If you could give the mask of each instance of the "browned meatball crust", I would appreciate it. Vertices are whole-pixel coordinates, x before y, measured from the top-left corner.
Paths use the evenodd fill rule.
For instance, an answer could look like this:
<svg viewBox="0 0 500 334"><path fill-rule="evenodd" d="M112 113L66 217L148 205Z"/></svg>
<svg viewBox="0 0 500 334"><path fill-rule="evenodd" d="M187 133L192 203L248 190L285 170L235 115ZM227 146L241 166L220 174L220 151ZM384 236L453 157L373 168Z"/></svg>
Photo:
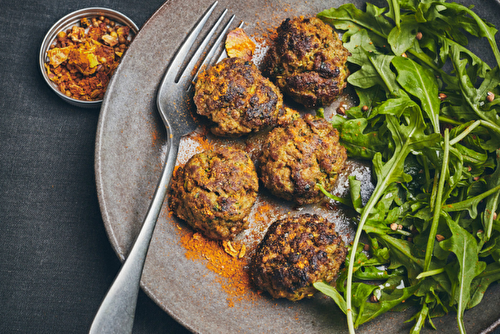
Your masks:
<svg viewBox="0 0 500 334"><path fill-rule="evenodd" d="M257 131L269 126L275 126L284 112L283 107L283 98L281 93L273 83L263 76L253 63L239 58L226 58L214 66L208 69L201 74L196 82L194 99L198 114L205 116L212 122L211 130L214 135L229 137L235 137Z"/></svg>
<svg viewBox="0 0 500 334"><path fill-rule="evenodd" d="M339 138L338 131L324 119L307 114L302 118L295 119L291 124L284 127L277 127L269 133L262 146L262 151L259 158L260 168L260 178L264 185L268 189L275 195L282 198L295 201L299 205L315 203L320 201L324 196L317 184L321 184L325 190L332 191L338 174L343 169L347 154L345 148L339 144Z"/></svg>
<svg viewBox="0 0 500 334"><path fill-rule="evenodd" d="M215 239L228 239L233 237L248 226L247 217L256 199L258 190L258 177L253 163L248 155L244 151L227 147L200 153L193 156L185 165L177 170L172 181L170 201L170 209L180 218L184 220L194 228L203 232L207 237Z"/></svg>
<svg viewBox="0 0 500 334"><path fill-rule="evenodd" d="M265 76L271 77L282 91L290 96L296 101L310 108L319 106L330 105L342 92L346 85L346 80L349 74L346 63L349 52L343 45L337 34L331 27L315 17L309 18L299 17L283 21L277 31L277 38L266 56L263 72Z"/></svg>
<svg viewBox="0 0 500 334"><path fill-rule="evenodd" d="M346 259L347 250L341 238L334 232L335 225L316 215L303 214L297 217L291 217L276 221L269 228L264 238L258 247L252 259L250 268L253 281L258 288L268 292L275 298L287 298L294 301L313 296L315 289L312 284L321 281L330 282L336 277L340 267Z"/></svg>

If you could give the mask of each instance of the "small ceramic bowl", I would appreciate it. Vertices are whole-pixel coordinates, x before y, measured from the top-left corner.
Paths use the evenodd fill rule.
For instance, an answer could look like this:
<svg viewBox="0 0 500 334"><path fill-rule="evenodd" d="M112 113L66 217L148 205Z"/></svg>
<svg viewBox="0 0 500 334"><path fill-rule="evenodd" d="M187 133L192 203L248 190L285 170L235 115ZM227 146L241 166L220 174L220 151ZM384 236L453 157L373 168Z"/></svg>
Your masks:
<svg viewBox="0 0 500 334"><path fill-rule="evenodd" d="M86 108L100 108L102 100L88 101L79 100L67 96L61 92L56 84L49 79L44 63L48 62L47 52L56 39L58 33L67 30L74 26L80 26L80 20L83 18L88 18L89 20L94 17L104 16L120 25L127 26L130 28L130 35L134 36L138 33L139 29L135 23L130 18L119 12L111 9L96 7L92 7L90 8L80 9L65 16L55 23L47 33L41 45L39 56L39 63L40 69L45 80L51 89L61 98L65 101L73 105Z"/></svg>

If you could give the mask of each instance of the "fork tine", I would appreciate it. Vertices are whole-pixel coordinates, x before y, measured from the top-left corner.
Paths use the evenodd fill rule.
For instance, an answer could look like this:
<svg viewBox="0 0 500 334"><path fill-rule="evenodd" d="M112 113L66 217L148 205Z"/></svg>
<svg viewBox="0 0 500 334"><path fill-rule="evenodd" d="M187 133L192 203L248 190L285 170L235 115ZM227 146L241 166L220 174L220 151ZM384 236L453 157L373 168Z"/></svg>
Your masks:
<svg viewBox="0 0 500 334"><path fill-rule="evenodd" d="M195 27L176 54L172 60L164 77L163 81L168 82L173 82L177 76L178 71L179 71L191 48L214 9L217 5L219 1L215 1L207 11Z"/></svg>
<svg viewBox="0 0 500 334"><path fill-rule="evenodd" d="M235 17L235 15L232 15L228 22L226 24L213 45L212 46L209 52L202 63L197 70L196 74L192 80L194 82L197 78L201 71L205 69L206 66L209 66L212 61L222 42L225 37L227 32ZM192 83L190 86L189 84L187 91L188 91L193 87Z"/></svg>
<svg viewBox="0 0 500 334"><path fill-rule="evenodd" d="M192 72L199 61L200 60L205 49L212 38L227 12L227 9L225 9L216 22L209 31L193 56L190 60L183 73L179 79L179 84L184 84L188 82L192 76ZM227 23L223 31L219 36L218 41L222 39L220 37L224 35L227 30L229 26ZM212 51L218 47L217 42L212 46ZM229 20L229 24L231 23L234 18L234 14ZM211 51L204 60L207 60L210 55Z"/></svg>

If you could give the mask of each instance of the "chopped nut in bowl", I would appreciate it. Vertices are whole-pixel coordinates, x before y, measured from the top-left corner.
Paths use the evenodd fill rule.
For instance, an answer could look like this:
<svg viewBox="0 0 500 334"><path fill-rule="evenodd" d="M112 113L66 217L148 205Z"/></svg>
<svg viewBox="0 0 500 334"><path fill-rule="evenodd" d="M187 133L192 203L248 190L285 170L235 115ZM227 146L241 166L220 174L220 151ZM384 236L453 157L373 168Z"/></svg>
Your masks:
<svg viewBox="0 0 500 334"><path fill-rule="evenodd" d="M132 40L139 30L135 23L126 16L114 10L104 8L95 7L78 10L67 15L54 24L44 38L40 51L39 59L41 72L46 81L56 94L66 101L76 106L94 108L99 108L110 79Z"/></svg>

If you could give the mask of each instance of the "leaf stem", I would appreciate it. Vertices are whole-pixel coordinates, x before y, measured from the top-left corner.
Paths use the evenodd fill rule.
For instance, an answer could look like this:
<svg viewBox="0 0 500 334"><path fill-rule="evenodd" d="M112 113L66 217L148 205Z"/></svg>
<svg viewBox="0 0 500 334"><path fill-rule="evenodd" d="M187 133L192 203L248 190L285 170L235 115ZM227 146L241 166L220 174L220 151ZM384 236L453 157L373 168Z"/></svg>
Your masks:
<svg viewBox="0 0 500 334"><path fill-rule="evenodd" d="M493 214L491 211L488 216L485 215L485 223L484 221L485 235L487 241L491 238L493 227ZM500 191L495 194L493 201L492 208L497 208L500 195Z"/></svg>
<svg viewBox="0 0 500 334"><path fill-rule="evenodd" d="M450 146L449 141L449 129L446 128L444 132L444 153L438 188L434 210L432 223L427 245L426 250L425 258L424 271L428 271L430 266L431 261L434 247L435 236L436 236L441 211L442 203L442 196L447 172L449 156L449 150Z"/></svg>
<svg viewBox="0 0 500 334"><path fill-rule="evenodd" d="M382 196L390 181L389 175L393 173L397 166L406 158L406 153L410 142L408 139L404 144L400 151L395 153L395 161L393 162L390 170L385 178L381 180L377 180L377 185L371 197L363 210L353 243L351 249L349 260L349 264L347 272L346 300L347 308L347 319L349 331L350 334L354 334L355 333L352 309L352 286L353 272L356 253L356 250L365 224L371 211Z"/></svg>
<svg viewBox="0 0 500 334"><path fill-rule="evenodd" d="M480 119L469 126L459 135L450 141L450 146L452 146L459 142L467 136L473 130L480 125L481 125L482 121Z"/></svg>
<svg viewBox="0 0 500 334"><path fill-rule="evenodd" d="M439 175L441 175L436 170L433 181L433 185L430 200L430 207L431 211L433 211L435 206L436 199L438 186Z"/></svg>
<svg viewBox="0 0 500 334"><path fill-rule="evenodd" d="M450 151L450 153L454 155L459 159L459 163L455 168L455 174L452 179L451 175L450 178L449 182L450 186L447 191L443 197L445 201L448 199L453 191L458 185L463 172L463 167L464 161L463 156L458 149L455 148L450 145L449 147Z"/></svg>
<svg viewBox="0 0 500 334"><path fill-rule="evenodd" d="M448 204L442 207L442 210L446 212L452 212L457 211L464 210L476 201L479 201L495 193L500 190L500 185L497 186L481 194L463 201L457 202L450 204Z"/></svg>
<svg viewBox="0 0 500 334"><path fill-rule="evenodd" d="M439 274L443 272L444 272L444 268L441 268L433 270L425 271L419 274L416 278L417 279L421 279L427 277L428 277Z"/></svg>
<svg viewBox="0 0 500 334"><path fill-rule="evenodd" d="M441 116L440 114L439 119L442 123L443 122L454 125L461 125L464 124L460 122L451 118L445 116Z"/></svg>
<svg viewBox="0 0 500 334"><path fill-rule="evenodd" d="M495 124L490 122L490 121L485 120L481 120L481 125L494 131L500 134L500 127Z"/></svg>
<svg viewBox="0 0 500 334"><path fill-rule="evenodd" d="M479 278L486 277L492 275L494 275L500 273L500 267L499 269L495 269L490 271L484 271L479 275L475 277Z"/></svg>
<svg viewBox="0 0 500 334"><path fill-rule="evenodd" d="M411 260L412 261L420 267L421 267L425 264L422 263L422 260L412 255L410 251L406 250L400 246L397 242L398 239L386 234L378 234L379 237L384 241L389 244Z"/></svg>
<svg viewBox="0 0 500 334"><path fill-rule="evenodd" d="M322 185L318 183L319 184L316 184L324 195L347 206L353 208L352 204L348 200L334 195L326 191Z"/></svg>
<svg viewBox="0 0 500 334"><path fill-rule="evenodd" d="M454 145L463 139L477 127L481 125L494 131L500 133L500 127L499 127L492 123L488 121L484 120L478 120L466 128L463 132L452 140L450 141L450 145Z"/></svg>
<svg viewBox="0 0 500 334"><path fill-rule="evenodd" d="M422 157L425 179L425 192L429 192L430 180L430 175L428 158L425 156Z"/></svg>

